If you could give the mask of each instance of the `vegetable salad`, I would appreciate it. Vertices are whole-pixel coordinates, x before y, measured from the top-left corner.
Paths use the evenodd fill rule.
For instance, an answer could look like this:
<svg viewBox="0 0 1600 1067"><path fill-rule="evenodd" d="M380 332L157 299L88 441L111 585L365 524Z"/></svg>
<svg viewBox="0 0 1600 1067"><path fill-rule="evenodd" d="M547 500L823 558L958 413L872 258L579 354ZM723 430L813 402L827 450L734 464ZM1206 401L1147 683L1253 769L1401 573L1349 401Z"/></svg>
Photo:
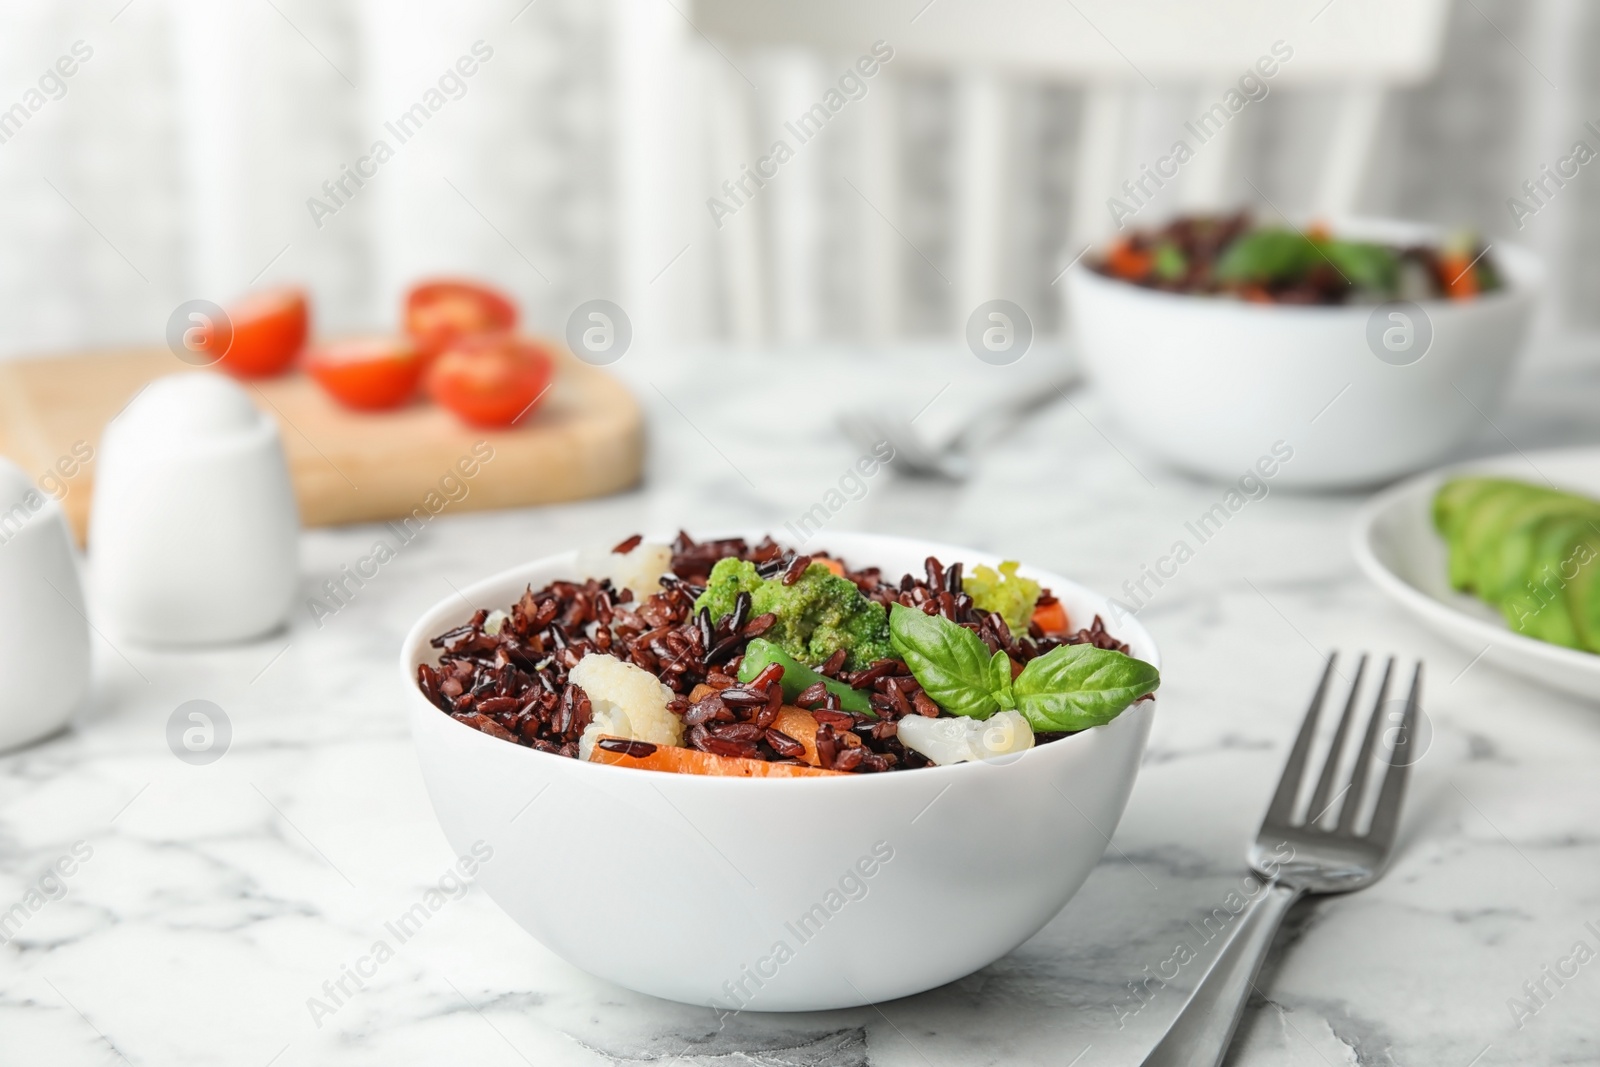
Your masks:
<svg viewBox="0 0 1600 1067"><path fill-rule="evenodd" d="M1085 627L1015 562L972 570L929 557L921 574L888 579L876 568L857 569L824 554L800 554L769 539L696 542L682 534L670 545L649 545L636 536L607 551L580 555L584 578L527 590L510 611L478 611L469 622L432 639L440 660L417 669L420 690L443 712L492 736L571 758L660 771L741 777L802 777L899 771L1014 754L1111 721L1160 685L1158 670L1135 657L1095 618Z"/></svg>
<svg viewBox="0 0 1600 1067"><path fill-rule="evenodd" d="M1154 230L1133 232L1114 241L1102 257L1090 263L1097 272L1145 287L1181 293L1230 297L1251 302L1312 305L1373 304L1396 300L1467 300L1503 287L1501 276L1487 248L1472 234L1461 234L1436 247L1429 245L1397 246L1334 236L1324 225L1313 225L1303 230L1254 224L1246 214L1227 216L1184 216Z"/></svg>

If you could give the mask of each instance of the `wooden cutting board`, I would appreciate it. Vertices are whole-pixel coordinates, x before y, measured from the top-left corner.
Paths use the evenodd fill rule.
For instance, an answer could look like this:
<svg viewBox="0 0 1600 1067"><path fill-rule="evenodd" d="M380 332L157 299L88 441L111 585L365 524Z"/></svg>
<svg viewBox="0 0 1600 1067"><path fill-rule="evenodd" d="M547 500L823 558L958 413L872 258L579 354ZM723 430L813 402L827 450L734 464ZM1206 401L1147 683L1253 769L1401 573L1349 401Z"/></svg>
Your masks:
<svg viewBox="0 0 1600 1067"><path fill-rule="evenodd" d="M629 391L607 373L564 354L551 391L525 424L512 430L486 431L465 426L447 411L422 401L389 413L358 413L341 408L304 374L243 383L258 407L277 419L304 525L330 525L409 516L432 490L440 500L440 482L479 441L488 441L495 453L467 483L467 496L446 506L445 512L544 504L601 495L634 485L641 474L643 438L641 409ZM37 479L65 463L47 489L66 486L61 502L81 545L86 533L96 462L73 465L74 446L98 448L102 428L152 379L176 373L220 373L184 365L164 348L77 354L0 363L0 451Z"/></svg>

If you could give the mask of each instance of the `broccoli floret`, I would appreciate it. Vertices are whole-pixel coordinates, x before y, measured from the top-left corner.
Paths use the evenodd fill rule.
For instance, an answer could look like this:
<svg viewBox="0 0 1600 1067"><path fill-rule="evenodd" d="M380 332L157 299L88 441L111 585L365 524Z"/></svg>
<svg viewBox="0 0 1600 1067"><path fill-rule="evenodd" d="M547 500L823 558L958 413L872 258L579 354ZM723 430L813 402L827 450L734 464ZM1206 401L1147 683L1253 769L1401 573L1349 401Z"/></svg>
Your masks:
<svg viewBox="0 0 1600 1067"><path fill-rule="evenodd" d="M706 590L695 602L695 609L708 608L714 621L731 612L740 591L752 594L751 617L771 612L777 621L763 636L806 665L817 666L842 647L846 652L846 669L859 669L877 660L892 656L887 615L883 606L865 597L851 580L836 576L822 563L813 563L795 584L786 587L780 579L762 580L751 563L730 558L721 560L712 569Z"/></svg>
<svg viewBox="0 0 1600 1067"><path fill-rule="evenodd" d="M718 561L711 570L705 591L695 601L694 610L697 614L702 608L708 609L712 623L733 612L737 597L740 592L753 592L764 583L753 563L732 557L727 557Z"/></svg>

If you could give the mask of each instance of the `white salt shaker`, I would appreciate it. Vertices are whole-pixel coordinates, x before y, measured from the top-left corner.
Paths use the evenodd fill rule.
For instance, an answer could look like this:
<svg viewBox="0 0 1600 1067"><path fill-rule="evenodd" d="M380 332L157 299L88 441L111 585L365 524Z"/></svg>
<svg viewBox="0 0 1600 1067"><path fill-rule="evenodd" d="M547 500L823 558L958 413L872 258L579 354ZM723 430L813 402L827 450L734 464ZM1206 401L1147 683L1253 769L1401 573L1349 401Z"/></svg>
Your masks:
<svg viewBox="0 0 1600 1067"><path fill-rule="evenodd" d="M89 531L90 588L95 608L117 636L145 644L198 645L241 641L265 634L285 623L298 585L298 513L276 423L253 406L243 387L218 373L181 373L152 382L106 427L100 448Z"/></svg>
<svg viewBox="0 0 1600 1067"><path fill-rule="evenodd" d="M53 733L64 725L85 694L90 678L89 632L75 555L65 519L56 501L40 491L16 465L0 457L0 680L0 751L16 747Z"/></svg>

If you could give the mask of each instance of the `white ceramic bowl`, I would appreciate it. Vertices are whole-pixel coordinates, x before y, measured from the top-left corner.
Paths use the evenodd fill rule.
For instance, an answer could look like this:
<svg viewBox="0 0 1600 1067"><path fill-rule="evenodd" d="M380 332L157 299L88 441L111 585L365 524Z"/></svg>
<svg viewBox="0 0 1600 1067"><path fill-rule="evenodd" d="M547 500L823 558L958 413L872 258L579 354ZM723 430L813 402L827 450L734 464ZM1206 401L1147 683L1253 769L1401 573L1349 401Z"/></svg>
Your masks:
<svg viewBox="0 0 1600 1067"><path fill-rule="evenodd" d="M1423 357L1403 366L1379 358L1367 340L1372 306L1298 307L1166 293L1115 280L1086 269L1071 270L1066 288L1083 368L1127 433L1176 466L1224 480L1237 479L1281 441L1294 455L1274 475L1274 484L1315 488L1351 487L1375 484L1438 462L1492 417L1528 328L1543 273L1536 259L1525 251L1496 242L1490 252L1507 285L1472 301L1429 301L1416 304L1433 333ZM1401 243L1439 242L1441 233L1394 221L1352 220L1333 224L1335 234ZM1395 322L1383 310L1378 335ZM1412 343L1422 336L1422 323L1413 323Z"/></svg>
<svg viewBox="0 0 1600 1067"><path fill-rule="evenodd" d="M490 896L547 948L591 974L667 999L730 1010L783 1011L840 1008L906 996L960 978L1003 956L1035 934L1065 905L1101 857L1131 791L1157 702L1143 702L1108 724L999 762L827 779L728 780L581 763L498 740L453 720L427 701L414 684L418 663L437 661L428 640L471 614L456 595L427 611L408 634L399 659L416 747L434 809L457 854L493 849L476 876ZM879 565L888 573L921 572L925 557L996 565L999 557L935 543L886 536L830 534L816 541L856 565ZM465 599L487 606L513 603L525 587L574 576L574 552L526 564L468 588ZM1063 601L1075 626L1110 612L1108 600L1052 573L1030 571ZM1160 666L1155 644L1137 621L1115 627L1136 656Z"/></svg>

